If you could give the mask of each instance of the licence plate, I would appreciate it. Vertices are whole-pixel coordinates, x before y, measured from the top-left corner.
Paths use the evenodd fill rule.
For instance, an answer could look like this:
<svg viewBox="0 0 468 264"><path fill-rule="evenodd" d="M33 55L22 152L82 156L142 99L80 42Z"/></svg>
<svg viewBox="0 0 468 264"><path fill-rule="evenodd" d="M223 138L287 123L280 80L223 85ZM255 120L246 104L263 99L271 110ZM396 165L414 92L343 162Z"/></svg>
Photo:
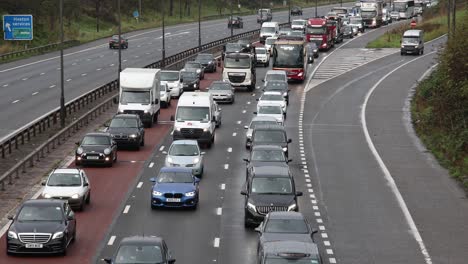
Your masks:
<svg viewBox="0 0 468 264"><path fill-rule="evenodd" d="M28 248L43 248L43 244L40 244L34 243L32 244L26 244L25 247Z"/></svg>
<svg viewBox="0 0 468 264"><path fill-rule="evenodd" d="M100 158L97 156L88 156L87 159L93 160L97 160Z"/></svg>
<svg viewBox="0 0 468 264"><path fill-rule="evenodd" d="M169 202L179 202L182 200L179 198L167 198L166 201Z"/></svg>

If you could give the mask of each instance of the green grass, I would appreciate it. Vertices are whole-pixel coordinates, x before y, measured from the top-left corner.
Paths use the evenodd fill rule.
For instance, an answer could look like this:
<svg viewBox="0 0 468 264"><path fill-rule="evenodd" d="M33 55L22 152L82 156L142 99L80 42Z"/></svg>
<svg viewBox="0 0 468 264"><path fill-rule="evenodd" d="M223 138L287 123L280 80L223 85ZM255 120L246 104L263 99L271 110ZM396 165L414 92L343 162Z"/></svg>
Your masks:
<svg viewBox="0 0 468 264"><path fill-rule="evenodd" d="M408 22L391 30L388 31L383 35L367 44L366 48L400 48L400 41L402 36L405 31L410 29L410 19ZM424 32L424 38L425 42L432 40L443 35L447 33L447 19L446 15L438 15L433 17L422 22L418 22L416 29L422 29ZM461 10L456 12L457 24L461 24L464 19L468 19L466 10Z"/></svg>

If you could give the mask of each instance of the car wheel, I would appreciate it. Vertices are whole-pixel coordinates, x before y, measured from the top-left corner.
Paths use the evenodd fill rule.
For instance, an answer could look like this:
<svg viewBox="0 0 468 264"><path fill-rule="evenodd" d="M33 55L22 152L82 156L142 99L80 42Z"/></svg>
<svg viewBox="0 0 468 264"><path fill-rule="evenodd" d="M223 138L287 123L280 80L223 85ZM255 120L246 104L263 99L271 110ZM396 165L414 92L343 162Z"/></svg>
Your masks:
<svg viewBox="0 0 468 264"><path fill-rule="evenodd" d="M80 212L84 211L85 205L86 201L85 203L85 199L84 196L78 209L79 212L80 210Z"/></svg>
<svg viewBox="0 0 468 264"><path fill-rule="evenodd" d="M62 252L59 254L62 256L66 256L67 254L68 237L69 236L66 236L65 239L65 241Z"/></svg>
<svg viewBox="0 0 468 264"><path fill-rule="evenodd" d="M135 146L136 151L139 151L140 149L141 143L137 144Z"/></svg>
<svg viewBox="0 0 468 264"><path fill-rule="evenodd" d="M143 134L142 139L140 143L140 146L144 146L145 144L144 136Z"/></svg>
<svg viewBox="0 0 468 264"><path fill-rule="evenodd" d="M91 198L91 193L89 192L87 197L86 200L86 204L90 204Z"/></svg>

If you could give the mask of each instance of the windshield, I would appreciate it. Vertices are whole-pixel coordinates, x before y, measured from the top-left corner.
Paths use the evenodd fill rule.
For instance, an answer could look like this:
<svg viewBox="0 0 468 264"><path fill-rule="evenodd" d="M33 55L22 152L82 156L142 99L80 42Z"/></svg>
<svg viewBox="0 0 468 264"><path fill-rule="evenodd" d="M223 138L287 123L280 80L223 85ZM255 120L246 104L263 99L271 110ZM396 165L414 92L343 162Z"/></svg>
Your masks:
<svg viewBox="0 0 468 264"><path fill-rule="evenodd" d="M265 49L256 49L256 54L266 54L267 52L267 50Z"/></svg>
<svg viewBox="0 0 468 264"><path fill-rule="evenodd" d="M229 43L225 45L226 49L225 47L226 52L234 52L242 50L243 47L242 44L236 43Z"/></svg>
<svg viewBox="0 0 468 264"><path fill-rule="evenodd" d="M193 178L191 174L192 173L182 172L161 172L158 177L157 180L158 183L191 183L193 182Z"/></svg>
<svg viewBox="0 0 468 264"><path fill-rule="evenodd" d="M201 64L200 63L192 62L188 62L186 63L184 68L191 69L197 69L201 68Z"/></svg>
<svg viewBox="0 0 468 264"><path fill-rule="evenodd" d="M161 77L161 81L178 81L179 79L180 73L178 72L166 72L162 71L160 77Z"/></svg>
<svg viewBox="0 0 468 264"><path fill-rule="evenodd" d="M407 3L405 2L394 2L394 10L402 12L405 12L407 8Z"/></svg>
<svg viewBox="0 0 468 264"><path fill-rule="evenodd" d="M81 178L80 174L62 173L54 173L49 176L49 178L47 184L47 186L81 186Z"/></svg>
<svg viewBox="0 0 468 264"><path fill-rule="evenodd" d="M376 12L374 11L367 11L361 10L361 17L364 18L372 18L376 17Z"/></svg>
<svg viewBox="0 0 468 264"><path fill-rule="evenodd" d="M274 131L263 130L259 131L256 131L254 137L254 141L259 142L273 143L276 142L286 142L285 136L283 132L281 131Z"/></svg>
<svg viewBox="0 0 468 264"><path fill-rule="evenodd" d="M284 162L286 161L283 150L253 150L251 156L251 161L265 161L280 162Z"/></svg>
<svg viewBox="0 0 468 264"><path fill-rule="evenodd" d="M144 245L140 246L134 245L124 245L119 248L115 261L116 264L132 264L139 263L137 264L150 263L163 263L162 253L160 247L156 245Z"/></svg>
<svg viewBox="0 0 468 264"><path fill-rule="evenodd" d="M261 114L282 114L282 111L281 106L277 105L260 105L262 106L258 106L258 113Z"/></svg>
<svg viewBox="0 0 468 264"><path fill-rule="evenodd" d="M268 39L267 37L265 44L269 45L273 45L275 43L276 39L274 38Z"/></svg>
<svg viewBox="0 0 468 264"><path fill-rule="evenodd" d="M274 34L276 32L276 28L274 27L262 27L260 32L261 34L264 33Z"/></svg>
<svg viewBox="0 0 468 264"><path fill-rule="evenodd" d="M182 71L181 74L181 78L184 80L193 80L198 78L196 72L190 71Z"/></svg>
<svg viewBox="0 0 468 264"><path fill-rule="evenodd" d="M210 109L207 107L187 107L179 106L177 110L176 120L179 121L202 121L206 122L210 121Z"/></svg>
<svg viewBox="0 0 468 264"><path fill-rule="evenodd" d="M362 18L358 18L352 17L350 19L350 24L362 24Z"/></svg>
<svg viewBox="0 0 468 264"><path fill-rule="evenodd" d="M249 128L253 129L256 125L276 125L277 123L277 121L275 120L270 121L266 121L262 120L264 121L252 121L250 124Z"/></svg>
<svg viewBox="0 0 468 264"><path fill-rule="evenodd" d="M282 74L270 73L271 74L267 74L265 78L266 81L287 81L287 79L285 75L286 74Z"/></svg>
<svg viewBox="0 0 468 264"><path fill-rule="evenodd" d="M302 26L305 25L304 21L294 21L293 20L292 25L298 25Z"/></svg>
<svg viewBox="0 0 468 264"><path fill-rule="evenodd" d="M303 49L303 45L293 45L281 44L277 44L273 49L274 59L273 63L273 67L303 67L304 58Z"/></svg>
<svg viewBox="0 0 468 264"><path fill-rule="evenodd" d="M85 136L82 141L81 145L110 145L110 139L106 136Z"/></svg>
<svg viewBox="0 0 468 264"><path fill-rule="evenodd" d="M257 194L292 194L292 188L291 179L284 177L279 178L277 177L256 177L252 179L251 192Z"/></svg>
<svg viewBox="0 0 468 264"><path fill-rule="evenodd" d="M18 215L17 220L20 221L63 221L63 216L62 211L60 206L54 205L25 205L21 210Z"/></svg>
<svg viewBox="0 0 468 264"><path fill-rule="evenodd" d="M214 58L213 57L211 54L201 54L197 55L196 59L197 61L201 61L205 62L210 61Z"/></svg>
<svg viewBox="0 0 468 264"><path fill-rule="evenodd" d="M280 94L265 94L261 96L260 101L264 100L267 101L283 101L284 99L284 97Z"/></svg>
<svg viewBox="0 0 468 264"><path fill-rule="evenodd" d="M174 146L173 144L169 151L169 155L176 156L197 156L199 155L199 151L198 146L194 145L182 144L175 144Z"/></svg>
<svg viewBox="0 0 468 264"><path fill-rule="evenodd" d="M309 232L306 222L302 219L269 219L264 229L264 232L271 233L293 233L297 234L300 233L304 234Z"/></svg>
<svg viewBox="0 0 468 264"><path fill-rule="evenodd" d="M321 35L326 34L326 27L307 27L307 33L310 34L317 35Z"/></svg>
<svg viewBox="0 0 468 264"><path fill-rule="evenodd" d="M314 258L315 259L308 257L301 258L293 257L282 257L272 256L268 256L265 261L265 264L289 264L293 263L296 264L319 264L319 263L318 259Z"/></svg>
<svg viewBox="0 0 468 264"><path fill-rule="evenodd" d="M211 91L212 90L229 90L230 92L231 88L230 84L226 83L211 83L213 84L209 87Z"/></svg>
<svg viewBox="0 0 468 264"><path fill-rule="evenodd" d="M121 98L120 99L121 103L125 104L130 103L134 103L149 104L150 102L150 92L148 91L135 91L123 90L121 94Z"/></svg>
<svg viewBox="0 0 468 264"><path fill-rule="evenodd" d="M228 56L226 58L225 56L224 67L227 68L246 69L250 68L251 59L249 57L239 58L240 57L232 58Z"/></svg>
<svg viewBox="0 0 468 264"><path fill-rule="evenodd" d="M265 87L265 91L276 91L285 92L287 89L287 83L282 81L269 81Z"/></svg>
<svg viewBox="0 0 468 264"><path fill-rule="evenodd" d="M403 37L402 42L402 43L411 44L418 44L419 42L419 38L417 37Z"/></svg>
<svg viewBox="0 0 468 264"><path fill-rule="evenodd" d="M109 127L112 128L137 128L137 120L132 118L113 118L111 122Z"/></svg>

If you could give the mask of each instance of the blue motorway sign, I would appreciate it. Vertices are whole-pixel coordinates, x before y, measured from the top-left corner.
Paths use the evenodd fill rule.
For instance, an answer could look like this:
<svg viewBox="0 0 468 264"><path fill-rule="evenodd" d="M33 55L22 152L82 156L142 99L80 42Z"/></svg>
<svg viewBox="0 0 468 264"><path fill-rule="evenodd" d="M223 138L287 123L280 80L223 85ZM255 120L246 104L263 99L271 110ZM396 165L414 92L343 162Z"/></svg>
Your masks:
<svg viewBox="0 0 468 264"><path fill-rule="evenodd" d="M33 19L32 15L4 15L3 20L4 40L33 40Z"/></svg>

